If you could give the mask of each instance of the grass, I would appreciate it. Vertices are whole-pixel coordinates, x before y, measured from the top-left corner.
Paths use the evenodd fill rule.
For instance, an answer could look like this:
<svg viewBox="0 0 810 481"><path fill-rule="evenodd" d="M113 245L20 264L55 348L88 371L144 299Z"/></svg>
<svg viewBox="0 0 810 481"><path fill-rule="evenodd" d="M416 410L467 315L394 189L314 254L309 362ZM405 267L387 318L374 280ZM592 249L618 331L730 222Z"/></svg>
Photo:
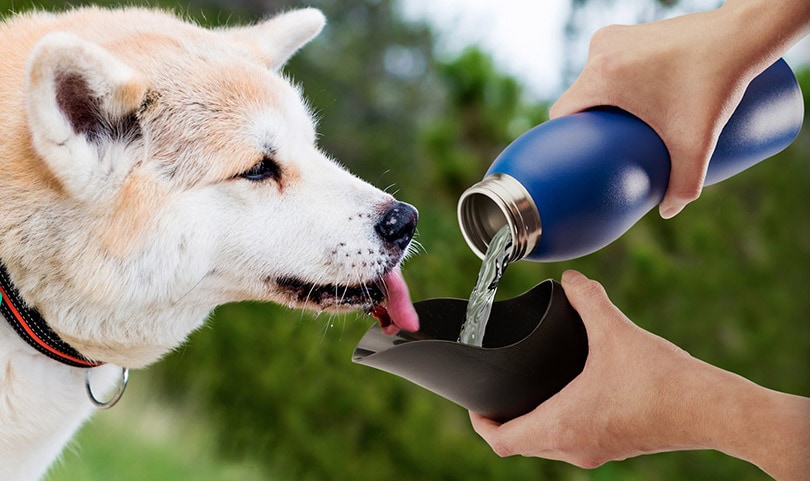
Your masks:
<svg viewBox="0 0 810 481"><path fill-rule="evenodd" d="M224 460L216 453L216 441L207 421L194 418L176 406L170 406L154 394L158 391L151 388L148 374L135 372L123 400L109 411L100 411L88 422L65 450L60 460L51 469L45 481L180 481L184 480L207 481L250 481L267 480L268 476L259 465L245 461Z"/></svg>

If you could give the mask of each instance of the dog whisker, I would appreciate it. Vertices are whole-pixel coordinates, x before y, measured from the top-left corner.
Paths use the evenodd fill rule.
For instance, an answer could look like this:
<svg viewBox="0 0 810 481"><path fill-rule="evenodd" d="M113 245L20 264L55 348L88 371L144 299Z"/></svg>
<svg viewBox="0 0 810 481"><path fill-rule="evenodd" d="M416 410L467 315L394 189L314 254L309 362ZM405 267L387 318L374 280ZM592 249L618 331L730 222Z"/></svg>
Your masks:
<svg viewBox="0 0 810 481"><path fill-rule="evenodd" d="M418 255L421 253L426 254L427 250L422 243L415 239L412 239L406 251L403 256L403 260L404 260L412 256Z"/></svg>
<svg viewBox="0 0 810 481"><path fill-rule="evenodd" d="M391 169L386 169L378 176L377 181L378 182L382 181L383 178L387 175L391 173Z"/></svg>
<svg viewBox="0 0 810 481"><path fill-rule="evenodd" d="M369 289L370 289L368 283L363 281L363 272L361 271L356 273L357 280L357 284L361 286L361 291L367 300L368 298L369 304L374 304L374 300L372 295ZM376 280L375 283L376 286Z"/></svg>
<svg viewBox="0 0 810 481"><path fill-rule="evenodd" d="M362 285L362 289L366 297L369 301L373 303L373 299L369 290L368 286L364 285Z"/></svg>
<svg viewBox="0 0 810 481"><path fill-rule="evenodd" d="M188 297L195 289L201 285L204 280L212 274L212 272L209 272L204 275L193 285L181 296L172 302L171 305L174 306L178 305L182 301Z"/></svg>
<svg viewBox="0 0 810 481"><path fill-rule="evenodd" d="M383 294L384 297L387 298L389 293L387 287L385 283L382 279L380 279L374 282L374 283Z"/></svg>
<svg viewBox="0 0 810 481"><path fill-rule="evenodd" d="M321 338L321 342L322 344L325 340L329 330L332 326L332 322L331 315L330 317L323 325Z"/></svg>
<svg viewBox="0 0 810 481"><path fill-rule="evenodd" d="M308 292L305 299L305 302L308 303L311 301L311 297L316 287L316 286L314 283Z"/></svg>

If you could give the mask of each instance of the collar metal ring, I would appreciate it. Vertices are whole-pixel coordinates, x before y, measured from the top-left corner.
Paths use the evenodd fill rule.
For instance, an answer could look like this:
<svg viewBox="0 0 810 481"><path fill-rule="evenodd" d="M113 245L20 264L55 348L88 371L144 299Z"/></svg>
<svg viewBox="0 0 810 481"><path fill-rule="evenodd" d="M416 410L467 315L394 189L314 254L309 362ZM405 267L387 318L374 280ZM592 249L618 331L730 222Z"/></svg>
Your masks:
<svg viewBox="0 0 810 481"><path fill-rule="evenodd" d="M90 382L90 370L88 370L85 380L86 391L91 402L99 409L108 409L116 405L123 395L128 383L129 372L129 368L122 368L122 372L121 377L115 392L109 400L103 401L98 400L94 394Z"/></svg>

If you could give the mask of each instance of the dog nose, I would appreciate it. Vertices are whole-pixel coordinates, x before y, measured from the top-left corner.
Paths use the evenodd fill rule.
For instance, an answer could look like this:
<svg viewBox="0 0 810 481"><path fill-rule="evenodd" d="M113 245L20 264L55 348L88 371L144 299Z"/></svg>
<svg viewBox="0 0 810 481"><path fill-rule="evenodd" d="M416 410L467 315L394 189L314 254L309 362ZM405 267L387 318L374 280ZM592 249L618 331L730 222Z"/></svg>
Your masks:
<svg viewBox="0 0 810 481"><path fill-rule="evenodd" d="M385 211L380 221L375 225L375 229L382 239L388 243L396 245L402 250L406 249L413 236L416 226L418 218L418 211L412 206L403 202L396 202Z"/></svg>

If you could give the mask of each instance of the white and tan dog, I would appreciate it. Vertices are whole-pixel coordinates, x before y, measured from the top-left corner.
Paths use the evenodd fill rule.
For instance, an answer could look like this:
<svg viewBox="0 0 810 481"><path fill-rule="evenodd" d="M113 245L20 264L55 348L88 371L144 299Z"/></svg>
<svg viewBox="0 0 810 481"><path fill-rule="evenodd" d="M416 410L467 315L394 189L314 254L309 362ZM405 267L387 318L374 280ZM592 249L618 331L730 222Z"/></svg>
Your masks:
<svg viewBox="0 0 810 481"><path fill-rule="evenodd" d="M114 388L122 368L145 367L182 343L217 304L248 299L274 301L295 307L373 310L389 330L418 328L398 266L409 245L416 223L416 210L349 174L319 150L312 119L297 90L277 73L284 62L323 28L323 14L311 9L292 11L254 26L209 31L165 13L139 9L110 10L91 8L56 14L36 13L17 16L0 25L0 261L7 282L0 291L5 320L0 317L0 481L22 481L40 478L93 408L83 387L89 369L97 390Z"/></svg>

